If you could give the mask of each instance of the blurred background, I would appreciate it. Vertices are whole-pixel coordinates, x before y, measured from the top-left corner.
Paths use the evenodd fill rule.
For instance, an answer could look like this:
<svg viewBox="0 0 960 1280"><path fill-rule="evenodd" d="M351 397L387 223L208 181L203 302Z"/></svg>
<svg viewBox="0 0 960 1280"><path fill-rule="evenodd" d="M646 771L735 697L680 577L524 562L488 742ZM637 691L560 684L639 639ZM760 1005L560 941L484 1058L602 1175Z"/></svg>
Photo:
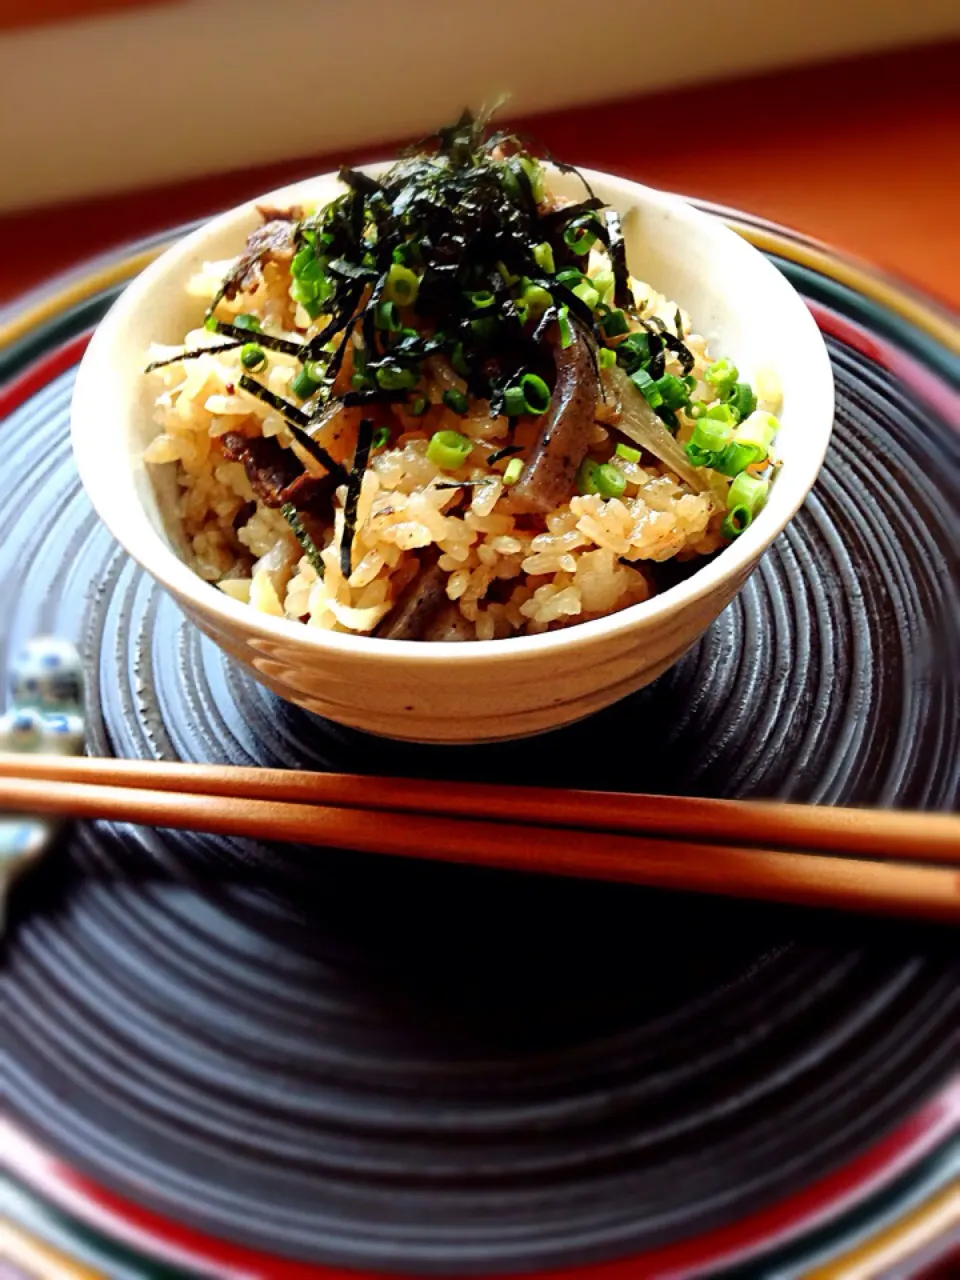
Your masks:
<svg viewBox="0 0 960 1280"><path fill-rule="evenodd" d="M872 259L952 301L960 301L957 198L960 193L960 5L952 0L690 0L680 5L628 0L604 11L575 0L368 0L363 5L320 0L0 0L0 229L6 233L0 288L7 299L40 279L112 244L214 210L288 178L329 166L341 157L368 158L504 91L511 95L503 116L523 121L563 157L771 217Z"/></svg>

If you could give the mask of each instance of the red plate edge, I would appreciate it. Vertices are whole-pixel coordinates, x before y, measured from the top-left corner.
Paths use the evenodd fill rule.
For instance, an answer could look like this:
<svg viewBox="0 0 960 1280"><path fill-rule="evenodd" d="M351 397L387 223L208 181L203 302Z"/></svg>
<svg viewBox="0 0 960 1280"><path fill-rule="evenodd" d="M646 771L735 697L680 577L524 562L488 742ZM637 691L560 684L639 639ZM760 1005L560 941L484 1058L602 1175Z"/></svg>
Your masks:
<svg viewBox="0 0 960 1280"><path fill-rule="evenodd" d="M633 1280L638 1277L678 1280L697 1274L705 1265L715 1267L741 1261L821 1224L887 1184L937 1148L960 1127L960 1075L902 1125L842 1169L824 1177L782 1202L697 1238L614 1261L535 1273L539 1280ZM239 1280L391 1280L391 1273L360 1271L275 1258L176 1224L103 1188L52 1155L11 1122L0 1119L0 1147L5 1153L9 1171L70 1215L153 1258L193 1268L203 1274Z"/></svg>

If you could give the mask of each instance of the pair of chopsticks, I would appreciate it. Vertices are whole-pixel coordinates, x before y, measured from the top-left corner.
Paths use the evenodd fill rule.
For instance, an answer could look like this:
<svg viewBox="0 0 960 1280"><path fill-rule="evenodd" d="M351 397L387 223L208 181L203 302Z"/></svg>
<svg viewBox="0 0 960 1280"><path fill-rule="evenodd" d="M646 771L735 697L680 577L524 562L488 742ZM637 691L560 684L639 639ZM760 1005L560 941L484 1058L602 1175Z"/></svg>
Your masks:
<svg viewBox="0 0 960 1280"><path fill-rule="evenodd" d="M554 874L634 883L657 887L949 921L960 921L960 815L857 809L358 776L285 770L87 758L0 754L0 810L129 823Z"/></svg>

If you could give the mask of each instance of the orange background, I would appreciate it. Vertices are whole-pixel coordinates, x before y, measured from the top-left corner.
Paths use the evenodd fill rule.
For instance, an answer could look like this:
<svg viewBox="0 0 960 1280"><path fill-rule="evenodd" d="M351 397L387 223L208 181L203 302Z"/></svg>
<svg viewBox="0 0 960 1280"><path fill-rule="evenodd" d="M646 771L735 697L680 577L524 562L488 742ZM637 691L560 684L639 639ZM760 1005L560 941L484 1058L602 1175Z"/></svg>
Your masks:
<svg viewBox="0 0 960 1280"><path fill-rule="evenodd" d="M960 308L960 42L880 56L560 112L519 122L562 158L587 166L619 172L654 185L738 207L789 225L873 261ZM146 233L213 212L294 177L331 168L343 159L370 159L391 152L387 144L347 156L326 156L159 189L0 217L0 298L9 298L83 258Z"/></svg>

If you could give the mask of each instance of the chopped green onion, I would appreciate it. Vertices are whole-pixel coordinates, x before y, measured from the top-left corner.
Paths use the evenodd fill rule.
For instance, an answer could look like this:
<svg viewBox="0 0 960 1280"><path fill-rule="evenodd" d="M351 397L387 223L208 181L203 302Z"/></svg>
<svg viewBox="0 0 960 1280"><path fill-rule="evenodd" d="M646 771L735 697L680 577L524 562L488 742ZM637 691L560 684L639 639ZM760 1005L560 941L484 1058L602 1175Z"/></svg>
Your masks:
<svg viewBox="0 0 960 1280"><path fill-rule="evenodd" d="M497 319L492 316L484 316L470 321L471 330L482 342L490 342L496 335L499 327Z"/></svg>
<svg viewBox="0 0 960 1280"><path fill-rule="evenodd" d="M749 383L737 382L730 393L728 402L736 411L742 420L748 417L756 410L757 399Z"/></svg>
<svg viewBox="0 0 960 1280"><path fill-rule="evenodd" d="M612 348L604 347L598 348L598 365L601 370L608 369L614 366L617 361L616 352Z"/></svg>
<svg viewBox="0 0 960 1280"><path fill-rule="evenodd" d="M537 286L529 286L523 293L521 301L525 306L529 317L535 319L540 317L553 303L553 297L547 290Z"/></svg>
<svg viewBox="0 0 960 1280"><path fill-rule="evenodd" d="M608 462L598 466L595 478L596 489L599 495L607 499L618 498L622 495L626 487L626 478L618 468Z"/></svg>
<svg viewBox="0 0 960 1280"><path fill-rule="evenodd" d="M325 374L325 368L323 362L306 360L303 366L310 378L319 385L324 380Z"/></svg>
<svg viewBox="0 0 960 1280"><path fill-rule="evenodd" d="M523 471L524 463L521 458L514 458L509 461L507 466L504 471L502 479L504 485L509 487L517 483Z"/></svg>
<svg viewBox="0 0 960 1280"><path fill-rule="evenodd" d="M741 505L730 510L721 525L721 531L724 536L731 540L740 535L752 522L752 515L748 507Z"/></svg>
<svg viewBox="0 0 960 1280"><path fill-rule="evenodd" d="M628 333L628 325L625 313L621 310L614 309L608 312L601 321L601 327L604 334L607 338L615 337Z"/></svg>
<svg viewBox="0 0 960 1280"><path fill-rule="evenodd" d="M691 392L697 388L697 378L691 374L683 376L682 380Z"/></svg>
<svg viewBox="0 0 960 1280"><path fill-rule="evenodd" d="M612 271L605 269L596 272L592 279L593 284L600 296L601 300L606 301L615 288L615 278Z"/></svg>
<svg viewBox="0 0 960 1280"><path fill-rule="evenodd" d="M596 218L591 214L576 219L568 225L564 232L563 238L566 245L571 251L579 256L586 254L596 242L597 236L592 227L596 225Z"/></svg>
<svg viewBox="0 0 960 1280"><path fill-rule="evenodd" d="M774 415L761 411L755 411L737 428L734 434L734 439L737 443L755 446L759 451L759 457L767 456L771 441L779 429L778 419Z"/></svg>
<svg viewBox="0 0 960 1280"><path fill-rule="evenodd" d="M406 407L406 411L410 416L419 417L426 413L429 406L429 402L425 396L418 396Z"/></svg>
<svg viewBox="0 0 960 1280"><path fill-rule="evenodd" d="M633 373L635 369L647 363L650 359L650 348L649 335L643 332L635 332L630 334L619 343L616 350L618 363L622 365L628 373Z"/></svg>
<svg viewBox="0 0 960 1280"><path fill-rule="evenodd" d="M419 375L416 371L397 364L386 364L376 369L376 382L379 387L388 391L406 390L415 386L419 379Z"/></svg>
<svg viewBox="0 0 960 1280"><path fill-rule="evenodd" d="M736 426L739 420L739 416L734 408L726 404L721 405L713 405L706 409L705 416L710 419L720 421L731 427Z"/></svg>
<svg viewBox="0 0 960 1280"><path fill-rule="evenodd" d="M453 368L460 376L467 377L470 371L465 359L464 355L462 342L456 342L450 357L450 361Z"/></svg>
<svg viewBox="0 0 960 1280"><path fill-rule="evenodd" d="M730 426L715 419L703 417L696 422L687 447L705 454L718 455L724 450L730 441L732 434Z"/></svg>
<svg viewBox="0 0 960 1280"><path fill-rule="evenodd" d="M254 343L247 343L240 349L240 358L242 366L251 371L255 371L263 367L266 363L266 357L265 353L261 347Z"/></svg>
<svg viewBox="0 0 960 1280"><path fill-rule="evenodd" d="M544 191L542 168L533 158L527 155L520 155L519 162L521 167L528 177L535 200L539 203L543 199Z"/></svg>
<svg viewBox="0 0 960 1280"><path fill-rule="evenodd" d="M521 377L519 385L524 397L527 412L536 415L542 414L549 407L551 396L550 390L546 382L535 373L526 373Z"/></svg>
<svg viewBox="0 0 960 1280"><path fill-rule="evenodd" d="M496 266L497 270L506 285L511 286L517 282L520 277L510 272L506 265L501 261L497 261Z"/></svg>
<svg viewBox="0 0 960 1280"><path fill-rule="evenodd" d="M311 377L306 368L302 368L290 382L290 389L293 395L301 400L305 400L315 393L320 384Z"/></svg>
<svg viewBox="0 0 960 1280"><path fill-rule="evenodd" d="M699 420L705 416L707 411L705 405L698 401L691 403L688 409L689 416L695 420Z"/></svg>
<svg viewBox="0 0 960 1280"><path fill-rule="evenodd" d="M589 308L593 310L598 306L600 299L599 295L595 288L585 279L572 290L573 294L579 298Z"/></svg>
<svg viewBox="0 0 960 1280"><path fill-rule="evenodd" d="M723 358L710 365L707 369L704 376L706 381L717 389L718 393L722 396L728 393L738 380L739 373L736 367L729 359Z"/></svg>
<svg viewBox="0 0 960 1280"><path fill-rule="evenodd" d="M557 282L570 288L574 287L588 278L577 268L565 268L556 274L556 278Z"/></svg>
<svg viewBox="0 0 960 1280"><path fill-rule="evenodd" d="M639 463L641 458L641 451L621 442L616 445L616 455L631 463Z"/></svg>
<svg viewBox="0 0 960 1280"><path fill-rule="evenodd" d="M568 348L573 341L573 332L572 325L569 319L569 309L566 305L559 307L557 319L560 335L562 348Z"/></svg>
<svg viewBox="0 0 960 1280"><path fill-rule="evenodd" d="M494 305L496 300L494 294L488 290L479 290L481 291L467 292L467 297L475 309L485 309Z"/></svg>
<svg viewBox="0 0 960 1280"><path fill-rule="evenodd" d="M519 386L507 387L503 394L503 412L509 417L515 417L527 412L526 401L522 390Z"/></svg>
<svg viewBox="0 0 960 1280"><path fill-rule="evenodd" d="M292 260L291 265L291 274L295 277L299 277L306 268L312 263L316 263L316 258L314 250L312 246L308 245L297 253Z"/></svg>
<svg viewBox="0 0 960 1280"><path fill-rule="evenodd" d="M733 511L736 507L744 506L748 509L752 518L756 516L765 505L769 491L769 482L753 476L743 471L732 482L728 491L727 500L728 510Z"/></svg>
<svg viewBox="0 0 960 1280"><path fill-rule="evenodd" d="M234 318L233 323L234 327L254 332L258 332L262 329L259 319L254 315L250 313L241 313Z"/></svg>
<svg viewBox="0 0 960 1280"><path fill-rule="evenodd" d="M533 255L535 261L541 270L549 274L553 274L555 269L555 261L552 247L547 241L534 246Z"/></svg>
<svg viewBox="0 0 960 1280"><path fill-rule="evenodd" d="M384 290L384 300L394 302L400 306L406 306L411 304L415 301L419 288L419 279L415 273L405 266L394 262L389 269Z"/></svg>
<svg viewBox="0 0 960 1280"><path fill-rule="evenodd" d="M686 386L680 378L672 374L665 374L656 380L656 385L662 397L663 402L669 409L675 409L683 407L689 399Z"/></svg>
<svg viewBox="0 0 960 1280"><path fill-rule="evenodd" d="M392 262L397 265L408 266L418 260L419 256L419 252L416 245L413 241L407 241L395 247L392 252Z"/></svg>
<svg viewBox="0 0 960 1280"><path fill-rule="evenodd" d="M758 455L755 446L740 444L734 440L726 446L713 463L713 469L721 474L729 476L736 476L743 472L750 464L761 459L763 454Z"/></svg>
<svg viewBox="0 0 960 1280"><path fill-rule="evenodd" d="M427 449L427 458L442 470L454 471L460 468L470 455L473 446L471 441L460 433L449 430L439 430L431 437Z"/></svg>
<svg viewBox="0 0 960 1280"><path fill-rule="evenodd" d="M655 409L663 403L663 397L656 383L644 369L637 369L631 376L631 380L636 387L644 396L650 406Z"/></svg>
<svg viewBox="0 0 960 1280"><path fill-rule="evenodd" d="M374 313L375 326L378 330L392 332L401 332L402 324L395 301L386 301L378 304Z"/></svg>
<svg viewBox="0 0 960 1280"><path fill-rule="evenodd" d="M211 332L217 332L219 323L215 315L211 313L205 317L203 324L204 329Z"/></svg>
<svg viewBox="0 0 960 1280"><path fill-rule="evenodd" d="M591 458L585 458L578 469L576 477L576 485L578 493L582 495L596 494L598 492L597 475L599 464Z"/></svg>
<svg viewBox="0 0 960 1280"><path fill-rule="evenodd" d="M456 388L449 388L443 392L442 399L444 405L461 416L467 413L469 406L468 398L463 392Z"/></svg>
<svg viewBox="0 0 960 1280"><path fill-rule="evenodd" d="M389 441L391 432L389 426L380 426L375 429L371 443L372 448L377 449L384 447Z"/></svg>

